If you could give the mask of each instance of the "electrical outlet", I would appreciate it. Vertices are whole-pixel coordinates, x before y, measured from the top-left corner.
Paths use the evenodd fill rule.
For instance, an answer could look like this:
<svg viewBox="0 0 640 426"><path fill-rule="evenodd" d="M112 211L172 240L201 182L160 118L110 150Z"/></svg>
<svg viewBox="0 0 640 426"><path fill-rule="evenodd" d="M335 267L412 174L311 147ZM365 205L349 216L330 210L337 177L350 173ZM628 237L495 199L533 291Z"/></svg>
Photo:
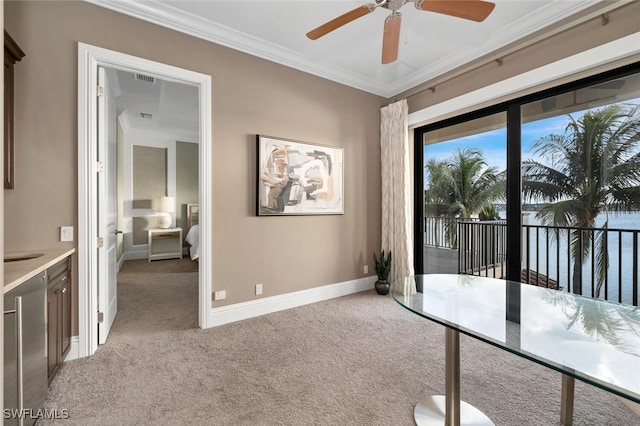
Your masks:
<svg viewBox="0 0 640 426"><path fill-rule="evenodd" d="M61 226L60 229L60 241L64 242L69 241L73 241L74 235L74 227L72 226Z"/></svg>
<svg viewBox="0 0 640 426"><path fill-rule="evenodd" d="M368 265L364 265L363 272L364 274L368 274L369 273L369 269Z"/></svg>
<svg viewBox="0 0 640 426"><path fill-rule="evenodd" d="M256 284L255 289L255 294L257 295L261 295L263 290L263 285L261 284Z"/></svg>
<svg viewBox="0 0 640 426"><path fill-rule="evenodd" d="M224 290L220 290L222 291L215 291L214 294L214 300L224 300L226 297L226 291Z"/></svg>

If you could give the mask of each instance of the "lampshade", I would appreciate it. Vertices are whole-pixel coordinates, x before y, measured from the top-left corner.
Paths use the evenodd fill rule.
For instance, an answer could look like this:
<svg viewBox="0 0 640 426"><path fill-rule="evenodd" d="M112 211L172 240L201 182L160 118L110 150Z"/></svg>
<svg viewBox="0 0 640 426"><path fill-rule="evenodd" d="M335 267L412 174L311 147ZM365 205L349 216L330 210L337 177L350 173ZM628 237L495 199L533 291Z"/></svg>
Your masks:
<svg viewBox="0 0 640 426"><path fill-rule="evenodd" d="M158 224L159 227L163 229L167 229L171 227L173 222L172 217L169 213L175 212L175 197L164 196L153 199L153 209L160 214L160 218Z"/></svg>
<svg viewBox="0 0 640 426"><path fill-rule="evenodd" d="M154 210L158 212L171 213L175 212L175 197L164 196L163 197L159 197L154 200Z"/></svg>

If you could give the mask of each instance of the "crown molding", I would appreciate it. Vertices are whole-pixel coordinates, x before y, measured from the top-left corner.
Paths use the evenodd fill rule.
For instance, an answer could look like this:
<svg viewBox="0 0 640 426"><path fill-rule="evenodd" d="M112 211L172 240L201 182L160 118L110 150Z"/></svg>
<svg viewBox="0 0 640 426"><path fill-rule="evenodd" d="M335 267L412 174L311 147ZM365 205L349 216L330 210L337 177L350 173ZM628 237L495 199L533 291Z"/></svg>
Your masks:
<svg viewBox="0 0 640 426"><path fill-rule="evenodd" d="M600 8L552 30L546 31L541 35L528 41L526 45L519 45L510 51L515 51L565 31L630 2L631 0L603 3L596 0L572 2L570 8L566 6L567 2L554 2L542 10L522 17L503 29L499 34L493 36L481 45L474 45L474 54L470 55L468 51L456 51L445 57L433 62L429 67L420 69L408 75L400 82L392 86L388 89L394 96L440 76L452 70L497 51L500 47L509 45L565 19L566 19L600 3ZM495 57L505 56L512 52L506 51L500 51Z"/></svg>
<svg viewBox="0 0 640 426"><path fill-rule="evenodd" d="M474 45L472 49L460 49L452 52L448 56L432 62L429 66L413 72L390 83L373 77L355 73L343 68L329 66L311 60L308 56L249 35L211 21L160 2L147 2L108 0L84 0L89 3L121 13L205 40L273 62L386 98L390 98L461 66L484 56L516 41L596 5L603 5L595 11L565 25L545 36L565 30L608 11L619 7L631 1L603 2L596 0L587 0L571 2L563 1L554 1L542 9L516 20L480 45Z"/></svg>
<svg viewBox="0 0 640 426"><path fill-rule="evenodd" d="M374 82L370 79L341 68L326 66L313 61L306 56L274 44L191 14L161 3L151 2L125 2L114 0L83 0L86 2L152 23L233 49L257 57L321 77L380 96L387 96L388 90L379 82Z"/></svg>

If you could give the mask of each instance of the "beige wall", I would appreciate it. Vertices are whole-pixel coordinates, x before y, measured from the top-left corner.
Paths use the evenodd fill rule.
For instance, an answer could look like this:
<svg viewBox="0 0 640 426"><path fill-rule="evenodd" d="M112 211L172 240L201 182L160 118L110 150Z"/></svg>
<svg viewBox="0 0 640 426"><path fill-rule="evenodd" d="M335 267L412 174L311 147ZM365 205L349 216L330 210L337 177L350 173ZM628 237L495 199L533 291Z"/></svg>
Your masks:
<svg viewBox="0 0 640 426"><path fill-rule="evenodd" d="M183 237L185 237L188 231L187 225L187 203L199 203L199 196L198 192L199 186L199 144L176 141L176 207L176 225L183 228Z"/></svg>
<svg viewBox="0 0 640 426"><path fill-rule="evenodd" d="M132 204L134 209L150 209L154 207L153 202L156 198L169 195L167 191L167 175L168 149L138 145L132 145Z"/></svg>
<svg viewBox="0 0 640 426"><path fill-rule="evenodd" d="M526 40L515 43L461 68L439 78L397 95L394 99L407 97L410 112L414 112L525 72L639 31L640 1L635 1L607 14L609 21L605 26L601 17L593 18L573 28L561 31L550 37L555 27L560 28L567 22L560 22L550 29L546 29L530 36ZM545 88L553 86L610 69L616 66L624 65L640 60L640 56L619 61L617 65L610 65L585 71L578 76L569 77L548 84ZM535 88L509 97L511 98L540 90L543 88ZM525 48L517 46L538 39L543 39ZM459 115L464 111L459 111L451 115ZM455 73L462 74L452 79ZM501 62L492 60L497 57ZM492 100L491 105L499 102ZM436 91L429 90L432 86Z"/></svg>
<svg viewBox="0 0 640 426"><path fill-rule="evenodd" d="M362 265L370 262L371 252L380 245L380 205L379 107L388 102L381 98L82 2L5 2L5 26L27 55L19 65L16 80L16 191L5 191L5 245L8 250L58 246L58 226L77 222L77 41L87 43L211 75L213 104L213 186L205 189L213 193L213 256L205 261L213 262L213 289L227 291L227 300L213 303L217 306L254 299L254 283L263 283L265 297L362 277ZM336 216L280 217L255 217L256 165L255 134L259 133L345 148L345 215ZM610 13L608 26L596 19L518 52L501 56L502 66L495 61L454 79L429 82L417 89L436 85L436 92L412 90L397 97L408 96L411 112L636 31L640 2L635 2L619 11Z"/></svg>
<svg viewBox="0 0 640 426"><path fill-rule="evenodd" d="M5 3L5 26L26 53L17 74L16 131L16 190L5 192L6 249L26 249L58 246L58 225L77 222L77 41L212 75L213 108L213 185L205 189L213 193L213 256L202 261L213 262L213 290L226 290L227 300L213 303L217 306L255 299L254 284L263 283L265 297L363 277L362 268L380 243L380 199L379 108L386 102L381 98L204 41L81 2L60 2L10 1ZM255 137L258 133L342 147L345 151L345 214L336 216L255 217L256 165Z"/></svg>

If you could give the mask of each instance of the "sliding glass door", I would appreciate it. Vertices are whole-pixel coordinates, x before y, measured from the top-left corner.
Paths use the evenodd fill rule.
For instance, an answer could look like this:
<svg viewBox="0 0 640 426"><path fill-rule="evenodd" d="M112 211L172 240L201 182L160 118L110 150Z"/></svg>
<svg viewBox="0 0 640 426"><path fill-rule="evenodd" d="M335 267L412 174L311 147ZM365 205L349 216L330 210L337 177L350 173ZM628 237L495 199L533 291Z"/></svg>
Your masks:
<svg viewBox="0 0 640 426"><path fill-rule="evenodd" d="M501 112L425 132L422 138L422 150L423 162L421 179L423 193L422 214L423 272L428 273L472 273L501 278L504 270L504 244L506 240L504 221L506 210L505 181L506 159L506 114Z"/></svg>
<svg viewBox="0 0 640 426"><path fill-rule="evenodd" d="M633 74L563 92L522 105L522 154L523 212L528 220L523 229L525 241L522 252L523 264L529 273L528 282L547 287L566 289L575 293L637 305L638 285L638 236L640 228L640 74Z"/></svg>
<svg viewBox="0 0 640 426"><path fill-rule="evenodd" d="M415 187L415 267L417 273L459 273L505 278L638 306L640 264L640 63L620 69L416 129Z"/></svg>

